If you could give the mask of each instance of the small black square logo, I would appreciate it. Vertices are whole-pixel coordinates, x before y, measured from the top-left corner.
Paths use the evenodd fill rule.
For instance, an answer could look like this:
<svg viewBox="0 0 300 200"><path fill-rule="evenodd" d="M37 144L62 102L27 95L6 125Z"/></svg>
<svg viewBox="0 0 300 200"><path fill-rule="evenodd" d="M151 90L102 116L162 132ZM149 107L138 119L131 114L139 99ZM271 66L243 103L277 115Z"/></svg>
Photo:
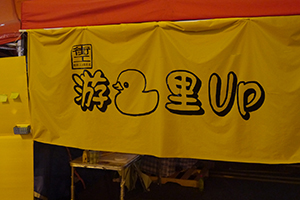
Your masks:
<svg viewBox="0 0 300 200"><path fill-rule="evenodd" d="M78 45L74 45L72 48L71 55L72 69L92 69L92 45L90 44L82 44Z"/></svg>

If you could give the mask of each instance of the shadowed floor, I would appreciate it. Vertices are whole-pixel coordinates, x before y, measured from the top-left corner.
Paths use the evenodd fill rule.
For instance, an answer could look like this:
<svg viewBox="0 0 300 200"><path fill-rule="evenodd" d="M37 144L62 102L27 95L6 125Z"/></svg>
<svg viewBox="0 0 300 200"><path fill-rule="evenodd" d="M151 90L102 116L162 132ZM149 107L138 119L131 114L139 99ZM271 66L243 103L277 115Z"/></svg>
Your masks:
<svg viewBox="0 0 300 200"><path fill-rule="evenodd" d="M205 181L205 187L203 192L196 188L184 187L174 183L170 183L159 185L152 183L149 192L145 192L140 185L137 185L136 189L126 192L125 196L125 200L261 200L259 199L268 200L296 200L300 199L300 185L296 184L277 183L257 181L241 180L236 179L220 178L209 177ZM80 192L77 197L77 200L119 200L119 187L118 183L108 183L108 180L102 179L92 186Z"/></svg>

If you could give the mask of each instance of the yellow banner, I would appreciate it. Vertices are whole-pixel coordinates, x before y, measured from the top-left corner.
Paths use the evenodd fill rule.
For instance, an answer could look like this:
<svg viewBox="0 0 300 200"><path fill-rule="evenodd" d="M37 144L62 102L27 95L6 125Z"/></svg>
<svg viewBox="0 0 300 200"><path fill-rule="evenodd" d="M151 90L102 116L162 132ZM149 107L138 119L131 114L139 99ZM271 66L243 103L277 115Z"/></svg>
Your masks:
<svg viewBox="0 0 300 200"><path fill-rule="evenodd" d="M29 31L29 60L30 76L29 80L31 104L32 124L35 140L48 143L87 149L145 154L163 157L177 157L246 162L275 163L292 163L300 161L300 126L298 122L300 115L300 61L299 57L300 47L300 16L222 19L181 22L159 22L128 24Z"/></svg>

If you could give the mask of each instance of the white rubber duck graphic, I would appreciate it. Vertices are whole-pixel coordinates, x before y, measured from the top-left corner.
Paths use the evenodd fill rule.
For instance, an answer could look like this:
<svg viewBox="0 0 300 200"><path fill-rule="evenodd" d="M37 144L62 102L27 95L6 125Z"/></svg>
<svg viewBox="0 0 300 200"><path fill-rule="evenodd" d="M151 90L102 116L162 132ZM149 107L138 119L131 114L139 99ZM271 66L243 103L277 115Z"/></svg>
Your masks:
<svg viewBox="0 0 300 200"><path fill-rule="evenodd" d="M159 92L156 90L146 90L147 83L146 78L144 74L138 70L134 69L128 69L121 72L118 77L116 82L113 86L118 92L115 97L115 105L118 110L124 115L137 116L147 115L152 113L157 109L159 101Z"/></svg>

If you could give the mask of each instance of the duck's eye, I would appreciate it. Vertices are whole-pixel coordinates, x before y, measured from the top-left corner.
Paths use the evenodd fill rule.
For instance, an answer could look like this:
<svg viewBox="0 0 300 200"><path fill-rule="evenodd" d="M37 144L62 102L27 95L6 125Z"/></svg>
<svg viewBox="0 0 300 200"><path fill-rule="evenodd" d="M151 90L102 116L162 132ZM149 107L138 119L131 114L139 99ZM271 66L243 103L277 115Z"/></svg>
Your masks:
<svg viewBox="0 0 300 200"><path fill-rule="evenodd" d="M126 88L130 87L129 86L128 82L124 82L124 87Z"/></svg>

